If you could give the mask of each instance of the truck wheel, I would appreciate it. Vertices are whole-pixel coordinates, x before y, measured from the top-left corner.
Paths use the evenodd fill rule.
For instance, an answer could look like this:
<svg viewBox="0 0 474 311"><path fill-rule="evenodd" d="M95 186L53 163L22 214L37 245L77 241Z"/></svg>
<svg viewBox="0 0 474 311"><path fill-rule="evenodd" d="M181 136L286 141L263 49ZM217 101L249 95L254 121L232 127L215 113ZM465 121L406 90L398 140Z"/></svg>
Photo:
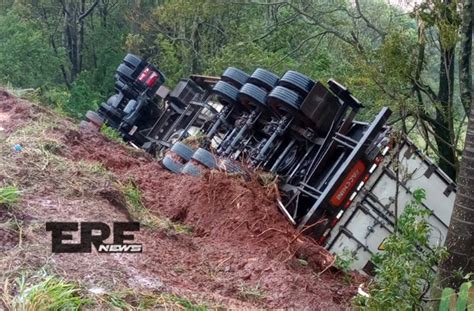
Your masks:
<svg viewBox="0 0 474 311"><path fill-rule="evenodd" d="M115 117L119 119L123 118L122 117L122 115L119 111L119 110L111 106L104 102L100 104L100 108L106 111L107 115Z"/></svg>
<svg viewBox="0 0 474 311"><path fill-rule="evenodd" d="M169 156L165 156L162 160L162 163L165 168L172 172L177 173L181 173L182 167L183 169L183 164L179 163Z"/></svg>
<svg viewBox="0 0 474 311"><path fill-rule="evenodd" d="M82 129L87 130L98 131L99 129L95 124L89 121L86 121L84 120L80 122L79 127Z"/></svg>
<svg viewBox="0 0 474 311"><path fill-rule="evenodd" d="M238 94L238 99L242 105L247 106L253 107L257 106L262 107L266 107L265 101L266 103L267 92L255 85L250 83L247 83L243 85Z"/></svg>
<svg viewBox="0 0 474 311"><path fill-rule="evenodd" d="M132 82L135 80L134 75L134 70L124 64L120 64L117 69L116 71L117 75L125 81Z"/></svg>
<svg viewBox="0 0 474 311"><path fill-rule="evenodd" d="M114 103L115 105L119 95L117 94L110 96L107 100L106 102L108 106L114 107Z"/></svg>
<svg viewBox="0 0 474 311"><path fill-rule="evenodd" d="M260 68L258 68L253 72L248 81L248 83L251 83L266 89L268 91L269 91L274 88L277 84L279 80L279 77L273 73L264 69Z"/></svg>
<svg viewBox="0 0 474 311"><path fill-rule="evenodd" d="M243 71L239 69L232 67L228 67L221 76L221 80L228 82L238 88L239 88L244 84L246 83L249 77L249 75Z"/></svg>
<svg viewBox="0 0 474 311"><path fill-rule="evenodd" d="M194 150L189 147L185 144L181 142L176 142L170 149L170 151L172 151L178 155L186 161L189 161L193 155L194 151Z"/></svg>
<svg viewBox="0 0 474 311"><path fill-rule="evenodd" d="M103 124L104 122L104 118L100 116L100 115L93 111L90 111L90 110L86 113L85 117L90 121L96 125L100 128Z"/></svg>
<svg viewBox="0 0 474 311"><path fill-rule="evenodd" d="M267 103L275 110L281 115L281 112L285 113L288 112L292 112L299 111L300 106L303 100L304 99L295 92L291 90L281 86L276 86L268 96Z"/></svg>
<svg viewBox="0 0 474 311"><path fill-rule="evenodd" d="M298 93L300 96L305 97L311 90L315 83L312 79L298 72L294 71L287 71L280 79L278 84L294 91Z"/></svg>
<svg viewBox="0 0 474 311"><path fill-rule="evenodd" d="M124 57L123 62L126 63L130 67L135 68L139 67L142 62L142 59L137 56L133 54L128 54Z"/></svg>
<svg viewBox="0 0 474 311"><path fill-rule="evenodd" d="M211 169L213 169L217 168L216 159L214 155L208 151L202 148L198 148L194 153L192 157L192 159L205 166Z"/></svg>
<svg viewBox="0 0 474 311"><path fill-rule="evenodd" d="M201 176L202 173L201 173L200 169L191 162L187 162L183 167L181 171L181 173L194 176Z"/></svg>
<svg viewBox="0 0 474 311"><path fill-rule="evenodd" d="M213 88L213 93L214 93L219 96L220 100L228 104L234 104L238 102L238 96L239 90L235 87L232 85L228 83L223 81L218 81Z"/></svg>

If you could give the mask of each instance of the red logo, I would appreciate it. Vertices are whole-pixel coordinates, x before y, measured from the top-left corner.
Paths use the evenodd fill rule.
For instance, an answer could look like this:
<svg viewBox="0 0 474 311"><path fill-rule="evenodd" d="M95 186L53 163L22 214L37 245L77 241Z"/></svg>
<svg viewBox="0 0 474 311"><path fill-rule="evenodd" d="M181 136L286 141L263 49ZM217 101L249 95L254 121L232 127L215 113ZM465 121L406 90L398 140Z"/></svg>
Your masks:
<svg viewBox="0 0 474 311"><path fill-rule="evenodd" d="M337 207L342 204L345 199L350 192L355 186L357 182L358 182L365 171L366 167L364 163L359 160L351 169L348 174L345 178L342 183L331 198L330 202L333 206Z"/></svg>

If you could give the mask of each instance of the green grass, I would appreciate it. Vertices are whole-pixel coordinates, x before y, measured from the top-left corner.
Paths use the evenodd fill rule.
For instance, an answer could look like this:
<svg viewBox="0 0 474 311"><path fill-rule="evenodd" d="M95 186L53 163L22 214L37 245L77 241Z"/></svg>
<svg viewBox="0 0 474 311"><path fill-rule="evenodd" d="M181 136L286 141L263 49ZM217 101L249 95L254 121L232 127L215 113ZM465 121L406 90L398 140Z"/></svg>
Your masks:
<svg viewBox="0 0 474 311"><path fill-rule="evenodd" d="M176 303L183 308L188 311L203 311L208 310L206 306L202 305L197 305L185 298L174 295L168 295L168 298L172 301Z"/></svg>
<svg viewBox="0 0 474 311"><path fill-rule="evenodd" d="M159 219L155 216L150 213L145 207L142 200L142 195L140 190L137 186L133 180L129 180L126 184L122 186L122 191L125 197L127 204L127 208L130 215L133 220L137 221L146 226L153 228L159 227Z"/></svg>
<svg viewBox="0 0 474 311"><path fill-rule="evenodd" d="M99 305L106 305L111 308L123 310L147 310L157 308L162 309L194 311L203 311L207 310L206 305L196 304L186 298L166 293L160 293L156 294L150 293L142 293L132 290L122 290L124 291L112 292L96 298Z"/></svg>
<svg viewBox="0 0 474 311"><path fill-rule="evenodd" d="M191 227L176 223L173 222L168 219L163 219L153 214L144 206L141 192L133 180L129 180L126 184L121 187L127 203L127 209L130 215L133 220L139 222L143 225L152 228L163 228L172 230L178 233L192 233L192 229Z"/></svg>
<svg viewBox="0 0 474 311"><path fill-rule="evenodd" d="M106 125L103 125L100 130L102 134L103 134L109 139L112 141L119 142L117 143L124 144L122 137L118 131Z"/></svg>
<svg viewBox="0 0 474 311"><path fill-rule="evenodd" d="M20 197L20 193L17 187L12 186L8 186L6 187L0 188L0 204L12 205L18 202Z"/></svg>
<svg viewBox="0 0 474 311"><path fill-rule="evenodd" d="M14 298L8 297L5 292L2 299L6 306L14 310L26 311L43 310L78 310L83 306L90 304L91 300L83 297L80 295L81 289L76 284L72 283L66 282L60 278L53 276L46 277L45 279L35 284L28 283L24 275L23 275L16 280L17 290L18 294Z"/></svg>

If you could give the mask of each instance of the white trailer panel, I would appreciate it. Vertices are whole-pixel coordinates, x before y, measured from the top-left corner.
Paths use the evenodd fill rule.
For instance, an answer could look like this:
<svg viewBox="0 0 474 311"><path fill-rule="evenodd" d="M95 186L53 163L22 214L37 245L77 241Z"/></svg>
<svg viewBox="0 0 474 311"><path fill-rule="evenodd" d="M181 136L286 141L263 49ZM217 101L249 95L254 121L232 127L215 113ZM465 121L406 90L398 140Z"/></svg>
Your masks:
<svg viewBox="0 0 474 311"><path fill-rule="evenodd" d="M454 203L455 193L455 185L440 169L414 148L413 144L406 140L401 146L399 152L399 172L398 195L397 190L396 174L393 168L393 156L387 155L384 160L377 168L360 190L337 224L332 230L325 246L332 252L341 255L350 252L356 256L351 268L355 270L360 270L370 274L373 267L371 260L372 255L381 251L383 240L394 230L395 216L403 213L404 208L412 199L412 193L417 189L424 189L426 193L426 199L422 206L433 213L427 218L432 228L430 241L433 246L443 245L445 239ZM395 211L395 198L397 198L397 211Z"/></svg>

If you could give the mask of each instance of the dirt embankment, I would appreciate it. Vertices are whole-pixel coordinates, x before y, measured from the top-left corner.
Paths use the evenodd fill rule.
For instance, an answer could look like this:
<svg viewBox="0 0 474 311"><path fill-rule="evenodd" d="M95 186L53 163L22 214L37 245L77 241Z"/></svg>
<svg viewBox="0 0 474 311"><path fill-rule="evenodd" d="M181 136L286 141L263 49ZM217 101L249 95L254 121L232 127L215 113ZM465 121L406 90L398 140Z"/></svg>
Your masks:
<svg viewBox="0 0 474 311"><path fill-rule="evenodd" d="M262 187L256 180L247 182L220 172L208 172L203 178L172 174L144 153L111 141L100 134L80 131L66 120L55 120L58 124L44 131L59 144L56 156L66 163L106 167L106 173L97 170L90 176L81 171L77 177L66 168L63 178L73 185L76 178L89 183L73 191L64 191L63 187L55 187L55 181L46 174L34 180L41 185L34 194L28 192L21 202L21 214L40 224L45 221L72 220L113 222L128 219L127 213L111 200L112 183L133 181L141 191L144 205L153 214L190 228L192 233L182 233L167 229L142 228L135 240L144 245L144 253L135 255L79 254L48 255L62 274L90 285L100 285L106 287L128 286L143 290L171 292L201 302L232 308L286 308L320 310L341 310L350 308L350 300L356 292L357 281L332 268L333 257L311 239L296 232L280 213L275 203L275 187ZM26 106L18 111L16 100L2 93L0 97L0 125L8 136L43 113ZM41 229L30 233L44 246L50 243L48 234ZM19 186L29 185L21 177L22 172L12 172L20 181ZM20 153L15 155L15 161L22 157ZM0 186L3 179L0 171ZM53 175L60 176L56 169ZM27 238L23 244L31 243ZM26 151L29 146L23 142ZM15 252L14 247L7 252ZM107 271L115 271L107 276ZM39 198L35 193L42 193Z"/></svg>

